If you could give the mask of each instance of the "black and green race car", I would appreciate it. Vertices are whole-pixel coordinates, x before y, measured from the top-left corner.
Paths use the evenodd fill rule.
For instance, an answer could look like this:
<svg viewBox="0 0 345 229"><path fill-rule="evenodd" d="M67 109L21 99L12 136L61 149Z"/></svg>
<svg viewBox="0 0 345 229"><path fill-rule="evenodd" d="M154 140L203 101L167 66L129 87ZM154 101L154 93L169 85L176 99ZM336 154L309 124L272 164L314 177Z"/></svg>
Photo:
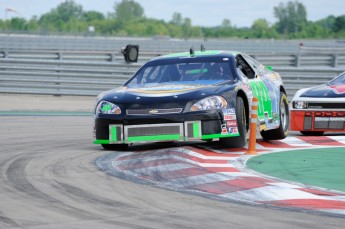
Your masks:
<svg viewBox="0 0 345 229"><path fill-rule="evenodd" d="M263 139L284 139L287 135L289 124L289 112L287 96L280 75L244 53L232 51L200 51L196 52L192 50L189 52L172 54L161 56L147 62L121 87L101 93L98 97L94 111L94 144L100 144L106 149L120 149L134 143L213 140L220 140L224 147L236 148L245 146L250 119L252 98L256 96L259 100L258 107L258 127Z"/></svg>

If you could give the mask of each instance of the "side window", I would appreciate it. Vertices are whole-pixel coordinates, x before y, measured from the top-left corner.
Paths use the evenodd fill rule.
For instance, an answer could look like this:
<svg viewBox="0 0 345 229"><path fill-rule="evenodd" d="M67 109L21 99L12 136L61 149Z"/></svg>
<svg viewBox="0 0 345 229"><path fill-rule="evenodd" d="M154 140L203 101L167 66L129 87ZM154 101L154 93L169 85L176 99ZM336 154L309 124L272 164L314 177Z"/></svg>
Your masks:
<svg viewBox="0 0 345 229"><path fill-rule="evenodd" d="M254 79L255 77L255 72L252 68L247 62L241 55L237 55L236 58L237 63L236 65L238 69L242 71L245 76L250 79Z"/></svg>
<svg viewBox="0 0 345 229"><path fill-rule="evenodd" d="M253 69L257 71L260 67L261 65L258 61L251 57L247 55L242 54L243 58L245 58L245 59L247 62Z"/></svg>

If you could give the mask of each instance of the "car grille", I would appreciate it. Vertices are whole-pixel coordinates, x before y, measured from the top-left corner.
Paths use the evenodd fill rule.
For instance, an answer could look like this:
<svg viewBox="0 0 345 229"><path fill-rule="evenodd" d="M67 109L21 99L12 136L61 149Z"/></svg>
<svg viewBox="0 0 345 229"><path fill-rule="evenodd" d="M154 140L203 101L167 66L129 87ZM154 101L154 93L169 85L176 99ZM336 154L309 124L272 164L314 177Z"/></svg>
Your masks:
<svg viewBox="0 0 345 229"><path fill-rule="evenodd" d="M313 130L311 129L318 130L327 130L325 129L334 130L344 130L345 126L345 112L343 111L311 111L313 112L308 112L305 114L304 121L304 130Z"/></svg>
<svg viewBox="0 0 345 229"><path fill-rule="evenodd" d="M174 108L170 109L129 109L126 111L127 115L147 115L164 114L169 114L180 113L182 112L182 108Z"/></svg>
<svg viewBox="0 0 345 229"><path fill-rule="evenodd" d="M317 129L326 129L343 130L344 128L344 124L345 118L339 117L315 117L315 121L314 128Z"/></svg>
<svg viewBox="0 0 345 229"><path fill-rule="evenodd" d="M308 102L308 108L313 109L345 109L345 103L326 103L312 102Z"/></svg>
<svg viewBox="0 0 345 229"><path fill-rule="evenodd" d="M162 124L140 125L136 125L124 126L124 132L126 142L139 142L160 141L178 141L183 140L184 136L183 127L183 123L175 123L169 124Z"/></svg>

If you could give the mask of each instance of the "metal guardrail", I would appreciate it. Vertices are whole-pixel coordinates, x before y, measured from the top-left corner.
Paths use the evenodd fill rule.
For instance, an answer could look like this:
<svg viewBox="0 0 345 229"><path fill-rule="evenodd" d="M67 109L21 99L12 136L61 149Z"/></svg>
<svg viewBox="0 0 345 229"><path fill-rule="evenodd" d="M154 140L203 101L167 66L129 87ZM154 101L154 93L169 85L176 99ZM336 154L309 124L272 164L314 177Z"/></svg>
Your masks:
<svg viewBox="0 0 345 229"><path fill-rule="evenodd" d="M60 95L96 95L102 91L117 87L121 85L145 62L161 54L160 52L155 52L141 51L139 57L139 62L135 64L126 64L123 59L123 55L118 52L106 51L100 51L74 50L70 51L58 50L28 50L0 49L0 92L7 93L26 93ZM333 54L327 53L311 54L310 50L306 53L290 54L286 53L280 54L257 54L253 55L263 64L272 66L274 70L280 73L283 79L289 98L291 98L298 89L325 83L340 73L345 70L345 54L340 52Z"/></svg>

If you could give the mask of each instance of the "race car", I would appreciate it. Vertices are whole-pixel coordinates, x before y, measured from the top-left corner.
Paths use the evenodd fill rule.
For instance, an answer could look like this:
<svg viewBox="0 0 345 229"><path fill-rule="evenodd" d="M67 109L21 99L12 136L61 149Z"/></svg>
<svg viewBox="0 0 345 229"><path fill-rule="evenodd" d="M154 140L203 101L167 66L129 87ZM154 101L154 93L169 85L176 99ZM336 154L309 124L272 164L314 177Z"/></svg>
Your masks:
<svg viewBox="0 0 345 229"><path fill-rule="evenodd" d="M97 98L94 113L94 144L100 144L106 149L125 149L129 144L140 143L186 141L206 141L219 140L224 147L234 148L243 147L246 143L251 111L251 103L253 96L258 98L258 122L259 130L263 138L268 140L286 138L289 125L289 110L287 96L280 75L246 54L234 51L195 51L191 48L189 52L177 53L161 56L147 62L121 87L101 93Z"/></svg>
<svg viewBox="0 0 345 229"><path fill-rule="evenodd" d="M311 135L323 135L324 132L345 132L345 128L344 124L345 120L345 71L328 83L318 86L310 88L305 88L297 91L292 100L292 106L290 116L290 130L299 131L304 135L310 136Z"/></svg>

